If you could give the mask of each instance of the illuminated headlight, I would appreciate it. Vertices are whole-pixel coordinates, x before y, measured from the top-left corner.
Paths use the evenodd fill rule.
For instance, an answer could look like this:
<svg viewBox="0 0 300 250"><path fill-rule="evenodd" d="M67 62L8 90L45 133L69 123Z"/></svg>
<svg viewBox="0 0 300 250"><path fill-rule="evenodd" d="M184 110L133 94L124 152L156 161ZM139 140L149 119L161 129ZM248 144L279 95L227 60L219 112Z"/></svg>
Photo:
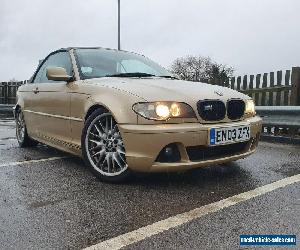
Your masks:
<svg viewBox="0 0 300 250"><path fill-rule="evenodd" d="M252 99L250 100L246 100L245 114L255 115L256 111L255 113L255 104L253 100Z"/></svg>
<svg viewBox="0 0 300 250"><path fill-rule="evenodd" d="M163 104L160 104L156 106L155 111L156 115L164 119L166 119L170 117L170 110L168 106Z"/></svg>
<svg viewBox="0 0 300 250"><path fill-rule="evenodd" d="M150 102L148 103L137 103L133 105L133 110L139 115L147 119L156 120L167 120L171 118L195 118L195 114L193 110L189 105L185 103L171 102Z"/></svg>

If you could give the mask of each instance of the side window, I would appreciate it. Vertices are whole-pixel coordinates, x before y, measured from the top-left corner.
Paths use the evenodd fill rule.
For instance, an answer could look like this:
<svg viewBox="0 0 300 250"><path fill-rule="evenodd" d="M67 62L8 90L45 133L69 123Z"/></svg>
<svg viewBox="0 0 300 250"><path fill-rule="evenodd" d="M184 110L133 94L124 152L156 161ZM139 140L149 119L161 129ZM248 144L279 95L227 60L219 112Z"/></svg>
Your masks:
<svg viewBox="0 0 300 250"><path fill-rule="evenodd" d="M48 80L46 73L48 67L62 67L66 69L68 75L72 75L72 65L70 57L68 52L59 52L50 56L44 63L41 67L36 75L35 80L34 78L34 83L40 83L55 82L57 81Z"/></svg>
<svg viewBox="0 0 300 250"><path fill-rule="evenodd" d="M43 70L44 65L43 64L37 73L35 77L33 82L36 83L40 83L40 81Z"/></svg>

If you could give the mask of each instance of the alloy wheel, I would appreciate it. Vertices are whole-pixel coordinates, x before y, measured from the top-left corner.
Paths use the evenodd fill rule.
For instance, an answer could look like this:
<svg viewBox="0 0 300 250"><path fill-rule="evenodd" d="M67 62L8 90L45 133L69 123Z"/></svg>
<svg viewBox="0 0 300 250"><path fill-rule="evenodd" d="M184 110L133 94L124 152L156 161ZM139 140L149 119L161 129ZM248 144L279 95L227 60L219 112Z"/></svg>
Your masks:
<svg viewBox="0 0 300 250"><path fill-rule="evenodd" d="M99 172L103 175L108 176L115 176L119 175L127 169L128 167L125 156L125 150L122 138L117 124L111 114L107 113L96 117L89 126L86 134L85 143L86 152L89 160L94 169Z"/></svg>
<svg viewBox="0 0 300 250"><path fill-rule="evenodd" d="M17 139L19 142L23 142L25 137L25 122L23 113L21 111L17 113L16 122L16 133Z"/></svg>

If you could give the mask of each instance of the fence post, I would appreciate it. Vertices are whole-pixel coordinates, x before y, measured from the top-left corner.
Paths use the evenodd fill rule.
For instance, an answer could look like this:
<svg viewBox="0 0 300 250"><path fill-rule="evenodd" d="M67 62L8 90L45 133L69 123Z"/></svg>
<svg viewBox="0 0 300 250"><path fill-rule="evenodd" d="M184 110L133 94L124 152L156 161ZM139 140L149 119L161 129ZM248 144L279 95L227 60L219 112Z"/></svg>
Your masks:
<svg viewBox="0 0 300 250"><path fill-rule="evenodd" d="M9 83L5 82L3 88L4 86L3 91L4 102L2 103L7 104L8 102L8 84Z"/></svg>
<svg viewBox="0 0 300 250"><path fill-rule="evenodd" d="M249 89L248 88L248 79L247 75L244 75L243 78L243 90Z"/></svg>
<svg viewBox="0 0 300 250"><path fill-rule="evenodd" d="M268 106L272 106L274 105L273 102L273 93L271 90L269 93ZM274 87L274 83L275 85L274 81L275 77L274 79L274 72L270 72L270 86L271 88Z"/></svg>
<svg viewBox="0 0 300 250"><path fill-rule="evenodd" d="M284 104L285 106L289 106L291 104L289 103L290 99L289 96L290 92L289 90L288 90L284 92ZM285 73L285 86L289 86L290 84L290 78L291 70L286 70Z"/></svg>
<svg viewBox="0 0 300 250"><path fill-rule="evenodd" d="M231 89L235 89L235 77L231 77L231 80L230 85Z"/></svg>
<svg viewBox="0 0 300 250"><path fill-rule="evenodd" d="M2 82L0 82L0 104L3 104L4 102L4 91L3 93L4 89L4 83Z"/></svg>
<svg viewBox="0 0 300 250"><path fill-rule="evenodd" d="M267 88L268 74L269 73L264 73L263 76L262 88ZM262 93L261 105L264 106L265 106L267 102L266 97L266 92L264 89Z"/></svg>
<svg viewBox="0 0 300 250"><path fill-rule="evenodd" d="M260 87L261 78L261 74L257 74L256 77L256 89L259 89ZM255 93L255 104L257 105L261 105L261 101L259 104L259 93Z"/></svg>
<svg viewBox="0 0 300 250"><path fill-rule="evenodd" d="M254 79L254 75L250 75L249 88L249 90L252 90L253 89ZM254 93L251 93L250 91L249 96L252 98L254 98Z"/></svg>
<svg viewBox="0 0 300 250"><path fill-rule="evenodd" d="M293 67L292 69L291 82L292 86L291 95L291 105L294 106L300 106L300 67Z"/></svg>
<svg viewBox="0 0 300 250"><path fill-rule="evenodd" d="M236 90L240 91L241 89L241 76L238 76L237 79L237 86Z"/></svg>

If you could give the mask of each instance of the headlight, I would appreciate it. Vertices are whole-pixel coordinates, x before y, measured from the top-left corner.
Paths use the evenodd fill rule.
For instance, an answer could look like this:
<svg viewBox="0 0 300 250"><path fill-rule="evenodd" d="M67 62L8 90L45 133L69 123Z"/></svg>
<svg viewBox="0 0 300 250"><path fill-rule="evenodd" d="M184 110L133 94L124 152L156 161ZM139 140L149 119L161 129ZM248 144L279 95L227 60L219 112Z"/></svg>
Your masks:
<svg viewBox="0 0 300 250"><path fill-rule="evenodd" d="M255 105L253 100L252 99L250 100L246 100L245 114L250 114L255 115L256 111L255 113Z"/></svg>
<svg viewBox="0 0 300 250"><path fill-rule="evenodd" d="M171 102L150 102L148 103L137 103L133 105L133 110L139 115L147 119L156 120L167 120L170 118L195 118L195 114L193 110L189 105L185 103Z"/></svg>

